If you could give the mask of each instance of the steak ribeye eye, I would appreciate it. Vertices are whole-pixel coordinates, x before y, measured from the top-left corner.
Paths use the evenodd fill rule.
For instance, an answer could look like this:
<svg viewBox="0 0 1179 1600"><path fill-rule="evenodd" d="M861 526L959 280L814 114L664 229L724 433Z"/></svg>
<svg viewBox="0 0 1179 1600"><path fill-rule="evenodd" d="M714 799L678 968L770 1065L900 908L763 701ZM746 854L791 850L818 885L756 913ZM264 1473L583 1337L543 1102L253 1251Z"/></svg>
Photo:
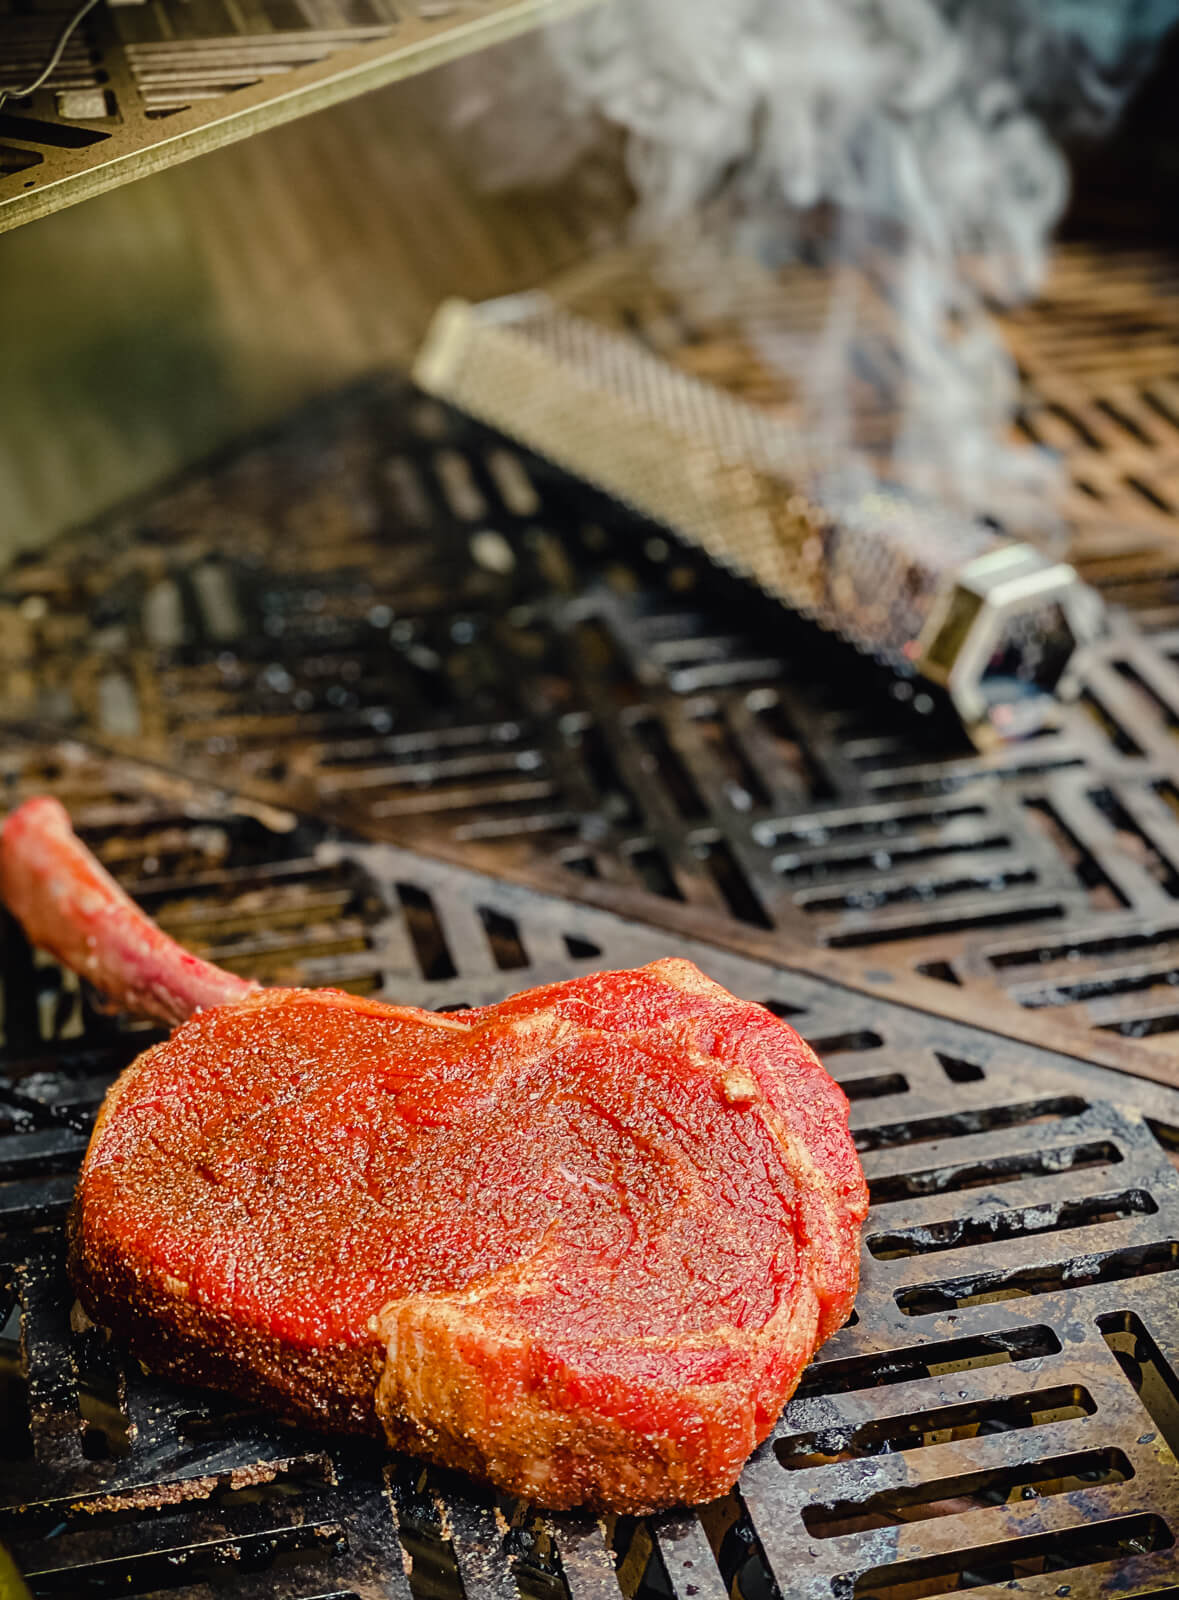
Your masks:
<svg viewBox="0 0 1179 1600"><path fill-rule="evenodd" d="M762 1008L736 999L683 960L663 960L637 971L600 974L531 991L489 1008L444 1016L327 991L267 990L200 1012L130 1066L107 1094L83 1168L71 1225L71 1272L84 1307L155 1371L217 1387L318 1425L365 1431L555 1508L580 1504L629 1512L712 1498L731 1486L749 1452L767 1433L815 1349L851 1312L866 1188L847 1130L847 1101L794 1031Z"/></svg>

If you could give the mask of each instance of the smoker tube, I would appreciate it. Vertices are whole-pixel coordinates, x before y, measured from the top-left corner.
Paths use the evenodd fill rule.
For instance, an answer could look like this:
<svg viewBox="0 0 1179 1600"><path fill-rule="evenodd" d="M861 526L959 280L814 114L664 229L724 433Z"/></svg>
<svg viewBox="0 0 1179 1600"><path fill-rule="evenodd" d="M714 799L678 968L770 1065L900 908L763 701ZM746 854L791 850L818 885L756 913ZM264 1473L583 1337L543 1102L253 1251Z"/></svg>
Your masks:
<svg viewBox="0 0 1179 1600"><path fill-rule="evenodd" d="M640 512L791 609L803 613L904 677L920 676L944 690L977 743L1027 732L1051 695L1076 692L1075 653L1101 629L1102 603L1072 569L957 512L876 487L854 494L816 485L814 469L793 430L760 409L670 367L636 342L564 310L546 295L529 293L475 306L453 300L440 307L415 366L418 384Z"/></svg>

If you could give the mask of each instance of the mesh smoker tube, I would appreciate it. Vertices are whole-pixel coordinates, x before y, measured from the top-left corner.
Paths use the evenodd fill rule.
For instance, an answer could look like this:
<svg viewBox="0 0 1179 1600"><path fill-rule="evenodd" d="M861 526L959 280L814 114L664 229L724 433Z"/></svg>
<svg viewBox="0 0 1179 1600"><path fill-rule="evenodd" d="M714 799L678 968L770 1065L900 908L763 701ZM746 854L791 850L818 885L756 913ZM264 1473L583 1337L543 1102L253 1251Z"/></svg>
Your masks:
<svg viewBox="0 0 1179 1600"><path fill-rule="evenodd" d="M451 301L440 307L415 366L418 384L664 526L723 566L904 675L918 674L944 689L978 743L1028 731L1047 695L1075 693L1073 658L1101 627L1102 603L1067 564L1048 559L1030 545L1007 540L961 514L879 490L845 498L812 489L814 476L792 431L766 413L699 380L682 375L637 343L564 310L542 293L478 304Z"/></svg>

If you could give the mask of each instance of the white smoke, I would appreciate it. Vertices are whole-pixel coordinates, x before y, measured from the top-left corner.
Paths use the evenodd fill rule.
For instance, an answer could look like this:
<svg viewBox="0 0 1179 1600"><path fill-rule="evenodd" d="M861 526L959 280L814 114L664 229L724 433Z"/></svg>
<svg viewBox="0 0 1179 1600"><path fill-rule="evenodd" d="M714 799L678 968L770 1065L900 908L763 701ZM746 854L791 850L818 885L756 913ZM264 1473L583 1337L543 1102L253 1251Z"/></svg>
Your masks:
<svg viewBox="0 0 1179 1600"><path fill-rule="evenodd" d="M716 288L742 278L726 272L718 246L777 268L798 260L822 261L832 273L828 315L816 329L761 310L746 317L746 335L806 396L806 429L847 466L856 461L853 392L857 362L886 373L893 427L886 472L1028 533L1051 539L1052 461L1011 438L1019 381L992 312L1033 297L1045 277L1052 233L1069 193L1066 162L1034 106L1062 108L1095 124L1108 119L1123 96L1074 24L1084 0L613 0L502 56L463 69L454 117L495 183L552 180L613 130L624 135L624 159L637 199L631 227L638 237L664 241L664 272L690 271L698 285L700 258L714 264ZM867 298L890 309L884 325L864 315ZM1071 9L1068 29L1053 13Z"/></svg>

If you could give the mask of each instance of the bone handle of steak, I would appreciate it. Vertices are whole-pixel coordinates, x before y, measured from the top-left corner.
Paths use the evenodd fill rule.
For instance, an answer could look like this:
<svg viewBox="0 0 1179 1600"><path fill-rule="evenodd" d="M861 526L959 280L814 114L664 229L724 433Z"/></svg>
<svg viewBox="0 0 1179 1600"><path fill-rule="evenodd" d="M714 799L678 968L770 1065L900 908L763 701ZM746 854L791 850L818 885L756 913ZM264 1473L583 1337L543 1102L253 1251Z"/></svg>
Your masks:
<svg viewBox="0 0 1179 1600"><path fill-rule="evenodd" d="M197 1010L241 1001L258 985L224 971L185 951L136 906L74 833L66 810L55 798L39 796L24 803L8 817L0 834L0 897L21 924L32 943L52 953L125 1011L177 1025Z"/></svg>

